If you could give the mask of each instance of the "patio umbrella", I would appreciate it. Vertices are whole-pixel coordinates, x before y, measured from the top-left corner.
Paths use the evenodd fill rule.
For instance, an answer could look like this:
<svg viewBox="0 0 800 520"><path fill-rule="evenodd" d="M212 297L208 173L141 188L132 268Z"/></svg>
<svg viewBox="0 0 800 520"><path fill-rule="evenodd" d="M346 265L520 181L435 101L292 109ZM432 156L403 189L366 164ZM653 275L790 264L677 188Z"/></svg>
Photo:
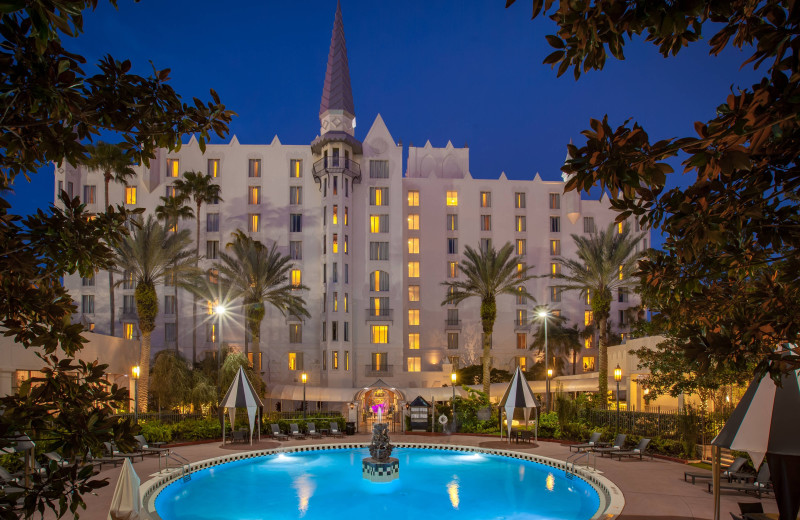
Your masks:
<svg viewBox="0 0 800 520"><path fill-rule="evenodd" d="M227 392L220 403L219 407L222 415L223 445L225 440L224 409L229 413L232 429L234 424L236 408L246 408L248 415L250 430L250 444L252 445L254 431L256 423L257 414L260 414L260 409L263 405L255 390L245 374L243 367L239 367L239 369ZM260 440L260 426L257 431ZM260 416L258 422L260 425Z"/></svg>
<svg viewBox="0 0 800 520"><path fill-rule="evenodd" d="M500 402L500 408L505 410L507 423L508 442L510 442L510 430L515 408L523 408L526 425L532 408L538 413L539 405L519 366L515 373ZM538 442L538 420L536 426L536 439Z"/></svg>
<svg viewBox="0 0 800 520"><path fill-rule="evenodd" d="M130 458L126 458L121 470L113 496L108 516L108 520L136 520L140 518L139 512L140 508L140 498L139 494L140 480L133 467Z"/></svg>
<svg viewBox="0 0 800 520"><path fill-rule="evenodd" d="M796 520L800 506L800 457L800 377L800 370L795 370L781 376L781 385L777 386L771 377L765 375L752 382L731 416L712 443L718 450L723 447L748 452L756 468L760 466L765 457L769 466L781 520ZM715 472L715 519L719 518L719 479Z"/></svg>

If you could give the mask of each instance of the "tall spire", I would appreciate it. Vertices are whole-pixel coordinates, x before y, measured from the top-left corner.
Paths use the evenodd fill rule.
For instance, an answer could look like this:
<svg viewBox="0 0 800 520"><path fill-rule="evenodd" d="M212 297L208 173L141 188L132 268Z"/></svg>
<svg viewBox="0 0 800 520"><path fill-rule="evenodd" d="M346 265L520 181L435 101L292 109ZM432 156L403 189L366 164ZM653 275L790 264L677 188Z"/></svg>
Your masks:
<svg viewBox="0 0 800 520"><path fill-rule="evenodd" d="M320 108L320 119L327 111L342 111L351 118L355 116L354 106L351 85L340 2L337 0L337 8L335 16L324 84Z"/></svg>

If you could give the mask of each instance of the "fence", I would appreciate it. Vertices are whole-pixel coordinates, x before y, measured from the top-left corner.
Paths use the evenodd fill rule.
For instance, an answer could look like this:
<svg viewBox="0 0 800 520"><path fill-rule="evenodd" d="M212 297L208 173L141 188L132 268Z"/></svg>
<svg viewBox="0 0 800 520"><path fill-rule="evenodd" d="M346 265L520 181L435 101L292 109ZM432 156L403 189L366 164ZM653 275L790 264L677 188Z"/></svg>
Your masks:
<svg viewBox="0 0 800 520"><path fill-rule="evenodd" d="M171 412L150 412L137 414L139 421L157 421L170 424L185 421L183 420L202 419L212 417L217 417L213 414L203 414L199 413L189 414L183 414ZM291 412L271 412L262 414L264 422L275 422L279 420L283 420L302 419L303 415L302 411L295 411ZM336 418L341 417L343 413L336 411L316 411L305 414L309 417ZM134 418L134 413L122 413L115 416L122 418Z"/></svg>
<svg viewBox="0 0 800 520"><path fill-rule="evenodd" d="M583 409L580 413L581 419L594 426L615 429L619 420L619 432L643 436L656 436L667 439L680 440L685 438L687 434L696 434L698 444L707 444L721 429L731 412L704 413L691 410L679 410L654 412L604 410L600 409Z"/></svg>

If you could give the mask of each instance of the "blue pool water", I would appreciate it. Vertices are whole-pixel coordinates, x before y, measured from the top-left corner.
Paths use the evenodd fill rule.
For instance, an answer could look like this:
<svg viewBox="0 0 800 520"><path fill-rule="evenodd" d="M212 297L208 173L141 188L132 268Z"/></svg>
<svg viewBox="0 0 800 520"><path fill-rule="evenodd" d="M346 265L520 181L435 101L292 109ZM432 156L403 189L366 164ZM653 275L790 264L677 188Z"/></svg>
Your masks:
<svg viewBox="0 0 800 520"><path fill-rule="evenodd" d="M563 471L532 462L487 454L422 449L398 448L391 454L400 460L400 478L390 483L372 483L362 478L361 460L369 455L367 449L343 449L272 455L227 463L193 473L190 482L179 480L164 488L155 501L156 510L163 520L285 520L289 519L320 520L392 519L479 520L509 519L522 520L555 519L584 520L591 518L600 505L596 490L579 478L567 479Z"/></svg>

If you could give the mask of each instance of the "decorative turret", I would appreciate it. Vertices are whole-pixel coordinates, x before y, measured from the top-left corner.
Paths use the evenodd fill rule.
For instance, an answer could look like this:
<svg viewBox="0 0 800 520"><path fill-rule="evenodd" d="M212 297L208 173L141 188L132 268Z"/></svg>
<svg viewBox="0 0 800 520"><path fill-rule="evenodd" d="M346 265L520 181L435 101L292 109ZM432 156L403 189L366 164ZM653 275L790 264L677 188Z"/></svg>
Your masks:
<svg viewBox="0 0 800 520"><path fill-rule="evenodd" d="M344 132L352 136L355 128L355 113L349 70L340 2L337 2L337 8L334 23L319 114L321 126L320 134L324 135L330 132Z"/></svg>

